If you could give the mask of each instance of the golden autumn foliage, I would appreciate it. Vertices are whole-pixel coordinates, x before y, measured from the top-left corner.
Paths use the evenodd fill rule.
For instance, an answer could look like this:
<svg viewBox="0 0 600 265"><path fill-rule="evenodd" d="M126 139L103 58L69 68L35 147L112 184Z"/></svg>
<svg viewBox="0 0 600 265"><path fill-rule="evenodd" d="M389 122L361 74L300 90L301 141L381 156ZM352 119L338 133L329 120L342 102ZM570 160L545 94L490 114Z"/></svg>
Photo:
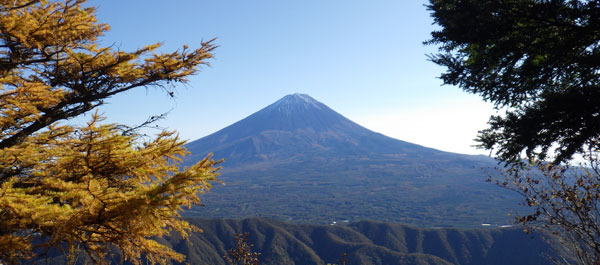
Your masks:
<svg viewBox="0 0 600 265"><path fill-rule="evenodd" d="M104 124L101 116L94 114L86 125L62 125L60 121L75 117L90 111L113 95L135 88L156 86L169 91L169 84L183 82L211 57L212 41L202 43L199 49L183 48L172 53L152 54L160 45L153 44L132 52L126 52L99 46L97 40L109 27L96 21L93 8L84 7L84 0L45 1L40 0L0 0L0 263L16 263L34 256L37 249L56 248L66 249L71 256L83 251L96 263L105 263L107 251L117 248L126 260L138 265L143 259L153 263L166 263L172 260L182 260L183 256L153 240L170 232L179 232L184 236L195 228L180 218L181 209L199 203L199 195L211 187L210 182L216 180L218 164L209 157L183 170L179 163L186 152L180 139L172 132L162 132L151 140L125 130L119 124Z"/></svg>

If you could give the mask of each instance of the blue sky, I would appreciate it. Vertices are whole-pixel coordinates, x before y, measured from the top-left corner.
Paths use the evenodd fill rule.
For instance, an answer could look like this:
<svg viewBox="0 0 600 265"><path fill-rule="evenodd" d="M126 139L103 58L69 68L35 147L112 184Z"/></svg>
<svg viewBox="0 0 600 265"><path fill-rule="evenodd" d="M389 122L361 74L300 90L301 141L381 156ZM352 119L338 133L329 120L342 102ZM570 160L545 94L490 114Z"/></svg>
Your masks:
<svg viewBox="0 0 600 265"><path fill-rule="evenodd" d="M160 126L178 130L182 138L193 140L207 135L243 118L288 94L299 92L308 94L349 118L368 128L396 138L443 150L464 153L486 153L471 146L477 130L484 128L488 116L493 112L491 106L455 87L443 86L437 77L443 69L428 61L426 55L435 52L435 47L422 45L434 28L423 1L380 0L376 1L322 0L292 1L270 0L181 0L173 1L155 0L137 1L96 0L88 3L98 8L97 15L100 21L110 24L111 29L102 40L104 44L114 44L122 50L131 50L154 42L163 42L163 52L179 48L184 44L195 47L203 40L215 38L218 45L212 65L191 78L189 84L178 86L174 101L157 89L141 89L114 97L102 110L113 121L135 124L140 122L150 115L171 111L167 119L161 122Z"/></svg>

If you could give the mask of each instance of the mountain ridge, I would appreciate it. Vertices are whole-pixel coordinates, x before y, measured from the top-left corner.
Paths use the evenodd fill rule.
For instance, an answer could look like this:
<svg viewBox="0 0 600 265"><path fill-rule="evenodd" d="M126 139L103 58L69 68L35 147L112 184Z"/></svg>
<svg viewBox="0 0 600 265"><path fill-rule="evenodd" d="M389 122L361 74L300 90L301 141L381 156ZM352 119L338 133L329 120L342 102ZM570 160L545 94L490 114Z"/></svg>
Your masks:
<svg viewBox="0 0 600 265"><path fill-rule="evenodd" d="M347 254L348 265L514 265L552 264L552 259L561 256L568 257L551 236L537 233L525 234L520 227L483 229L426 229L413 226L375 221L362 221L339 225L296 224L261 218L235 219L211 219L190 218L186 220L204 231L192 232L187 239L177 235L168 236L158 240L163 244L186 256L186 260L180 264L199 264L222 265L228 264L223 258L229 249L235 248L235 234L248 233L248 243L253 244L252 250L260 253L260 265L323 265L337 263L343 254ZM29 264L65 264L64 257L57 250L49 257L43 257ZM111 264L122 264L117 251L112 256ZM86 264L86 259L82 257L77 259L77 264Z"/></svg>
<svg viewBox="0 0 600 265"><path fill-rule="evenodd" d="M226 250L233 247L235 233L249 233L249 243L254 244L254 250L260 252L261 264L308 264L323 265L337 262L343 253L348 253L348 265L414 265L418 264L439 265L510 265L549 264L551 258L558 254L557 249L551 246L551 239L539 234L526 235L520 228L496 229L425 229L407 225L370 221L355 222L344 225L324 225L294 224L259 218L250 218L242 220L223 220L189 219L192 224L205 229L205 233L195 233L191 239L191 244L202 244L202 247L182 247L177 250L185 249L187 254L207 261L193 263L206 264L226 264L214 258L209 261L206 257L223 256ZM180 245L176 238L168 238L167 241L174 246Z"/></svg>

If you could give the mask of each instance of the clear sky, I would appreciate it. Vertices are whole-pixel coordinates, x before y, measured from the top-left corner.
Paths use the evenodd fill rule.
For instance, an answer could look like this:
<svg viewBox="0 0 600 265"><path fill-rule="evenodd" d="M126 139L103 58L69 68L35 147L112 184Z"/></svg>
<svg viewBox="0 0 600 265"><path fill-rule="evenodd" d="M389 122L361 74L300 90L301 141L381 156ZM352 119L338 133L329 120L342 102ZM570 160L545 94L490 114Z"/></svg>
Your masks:
<svg viewBox="0 0 600 265"><path fill-rule="evenodd" d="M372 130L403 140L447 151L475 154L487 153L471 146L478 130L485 128L488 115L493 113L492 107L476 96L468 94L455 87L441 85L441 81L437 78L443 69L428 61L426 55L435 52L435 47L422 45L434 28L423 1L387 0L367 1L337 0L314 0L292 1L270 0L180 0L173 1L155 0L93 0L89 4L98 7L98 19L112 26L102 41L125 50L131 50L151 43L162 42L164 52L176 49L185 44L195 47L203 40L217 38L218 47L210 66L191 78L189 84L178 87L174 101L157 89L141 89L114 97L102 110L111 120L133 124L141 122L149 115L172 111L160 126L178 130L182 138L192 140L205 136L247 116L286 95L293 93L306 93L347 117Z"/></svg>

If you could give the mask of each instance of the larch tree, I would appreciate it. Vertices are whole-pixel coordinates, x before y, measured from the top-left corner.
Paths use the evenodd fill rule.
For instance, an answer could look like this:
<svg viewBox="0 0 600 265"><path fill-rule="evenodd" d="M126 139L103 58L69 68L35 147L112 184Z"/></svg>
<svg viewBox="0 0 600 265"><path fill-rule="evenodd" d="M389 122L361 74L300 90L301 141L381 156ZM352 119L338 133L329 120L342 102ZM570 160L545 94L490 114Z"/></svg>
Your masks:
<svg viewBox="0 0 600 265"><path fill-rule="evenodd" d="M506 114L491 116L488 129L480 131L478 140L483 148L493 151L506 167L506 179L498 181L499 185L513 190L523 195L525 205L531 207L532 213L517 219L521 223L551 231L560 237L577 264L600 265L600 133L600 0L430 0L428 7L439 29L432 33L432 39L426 43L439 45L439 52L431 57L432 62L447 68L441 77L445 84L455 85L492 103ZM584 167L570 167L577 164L573 157L583 157Z"/></svg>
<svg viewBox="0 0 600 265"><path fill-rule="evenodd" d="M227 254L223 256L224 260L231 265L259 265L260 263L259 259L260 253L258 252L254 252L253 249L254 245L249 242L249 234L247 233L234 234L235 240L235 247L231 249L227 250Z"/></svg>
<svg viewBox="0 0 600 265"><path fill-rule="evenodd" d="M154 240L173 231L185 235L197 229L180 218L181 210L201 201L198 195L208 190L218 174L218 163L209 157L187 168L181 168L180 162L186 151L176 133L164 131L153 138L143 137L134 130L126 130L122 125L103 123L102 115L94 114L86 125L69 125L61 122L94 110L113 95L136 88L159 87L170 93L175 84L184 82L212 57L212 41L204 42L196 50L185 47L170 53L153 52L161 45L153 44L131 52L122 51L100 45L98 39L110 26L97 22L94 8L84 6L85 0L46 1L42 0L0 0L0 263L7 264L17 263L53 248L63 249L71 258L82 252L95 263L107 263L106 256L110 250L119 250L125 260L139 265L143 260L152 263L164 263L183 260L183 256Z"/></svg>

